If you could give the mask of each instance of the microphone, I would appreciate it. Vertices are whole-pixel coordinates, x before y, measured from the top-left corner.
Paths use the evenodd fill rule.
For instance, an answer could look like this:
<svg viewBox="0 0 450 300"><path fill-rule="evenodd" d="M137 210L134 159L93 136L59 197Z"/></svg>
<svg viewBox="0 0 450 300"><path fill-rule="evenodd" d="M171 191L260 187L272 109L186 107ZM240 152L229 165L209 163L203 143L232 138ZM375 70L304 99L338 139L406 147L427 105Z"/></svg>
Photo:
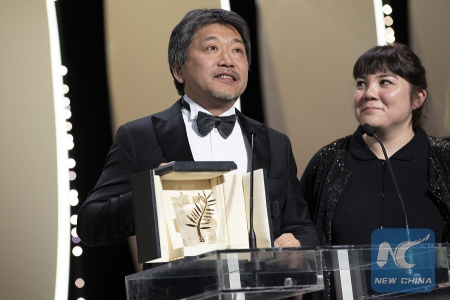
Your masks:
<svg viewBox="0 0 450 300"><path fill-rule="evenodd" d="M250 179L250 208L249 215L250 213L249 243L249 248L252 249L257 248L256 241L256 236L254 231L253 220L253 189L254 177L253 179L254 171L253 163L254 147L254 137L255 133L253 132L252 131L251 138L251 159L250 164L251 168Z"/></svg>
<svg viewBox="0 0 450 300"><path fill-rule="evenodd" d="M399 198L402 208L405 220L405 224L408 241L410 241L410 237L409 226L407 217L405 207L404 201L397 183L395 175L391 166L390 161L387 155L384 145L375 133L375 131L373 127L366 123L366 124L362 125L363 132L370 137L374 137L377 140L381 147L387 164L389 169Z"/></svg>

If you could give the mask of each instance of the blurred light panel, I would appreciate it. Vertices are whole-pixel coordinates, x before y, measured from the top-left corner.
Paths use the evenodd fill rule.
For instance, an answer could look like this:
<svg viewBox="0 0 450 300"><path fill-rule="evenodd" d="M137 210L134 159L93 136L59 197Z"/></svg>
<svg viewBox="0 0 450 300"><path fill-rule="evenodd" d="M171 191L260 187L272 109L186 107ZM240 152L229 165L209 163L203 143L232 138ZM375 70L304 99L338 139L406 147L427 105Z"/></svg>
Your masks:
<svg viewBox="0 0 450 300"><path fill-rule="evenodd" d="M81 256L83 252L83 249L79 246L75 246L72 250L72 254L77 257Z"/></svg>
<svg viewBox="0 0 450 300"><path fill-rule="evenodd" d="M390 15L392 12L392 7L390 5L386 4L385 4L382 9L384 14L386 15Z"/></svg>
<svg viewBox="0 0 450 300"><path fill-rule="evenodd" d="M393 20L392 17L388 16L387 15L384 19L384 22L386 26L391 26L393 24Z"/></svg>
<svg viewBox="0 0 450 300"><path fill-rule="evenodd" d="M66 238L70 229L70 225L67 221L70 215L70 207L67 203L68 194L70 189L69 184L67 166L66 162L68 157L68 152L66 146L66 141L65 136L67 132L64 124L66 119L70 118L64 107L64 92L62 75L65 71L61 69L61 51L59 37L59 32L55 4L54 0L46 0L47 19L48 23L50 46L50 54L52 73L55 122L57 147L58 197L57 207L58 211L56 266L56 280L54 288L54 300L68 299L69 265L70 267L70 241Z"/></svg>
<svg viewBox="0 0 450 300"><path fill-rule="evenodd" d="M384 30L385 30L384 17L382 0L373 0L375 21L376 26L377 40L378 45L385 45L387 44L386 40L386 36Z"/></svg>
<svg viewBox="0 0 450 300"><path fill-rule="evenodd" d="M64 94L67 94L69 92L69 88L68 85L64 84L63 85L63 90Z"/></svg>
<svg viewBox="0 0 450 300"><path fill-rule="evenodd" d="M69 180L71 181L75 180L77 176L76 174L77 173L73 171L69 171Z"/></svg>
<svg viewBox="0 0 450 300"><path fill-rule="evenodd" d="M77 217L79 216L75 215L72 215L70 218L70 223L73 225L77 225Z"/></svg>
<svg viewBox="0 0 450 300"><path fill-rule="evenodd" d="M67 67L63 65L61 67L61 75L63 76L67 75L68 71Z"/></svg>
<svg viewBox="0 0 450 300"><path fill-rule="evenodd" d="M68 167L70 168L74 168L76 166L76 162L73 158L69 158L68 161Z"/></svg>
<svg viewBox="0 0 450 300"><path fill-rule="evenodd" d="M75 285L76 287L80 288L84 287L85 283L83 279L82 278L78 278L77 280L76 278ZM79 297L78 299L80 299Z"/></svg>

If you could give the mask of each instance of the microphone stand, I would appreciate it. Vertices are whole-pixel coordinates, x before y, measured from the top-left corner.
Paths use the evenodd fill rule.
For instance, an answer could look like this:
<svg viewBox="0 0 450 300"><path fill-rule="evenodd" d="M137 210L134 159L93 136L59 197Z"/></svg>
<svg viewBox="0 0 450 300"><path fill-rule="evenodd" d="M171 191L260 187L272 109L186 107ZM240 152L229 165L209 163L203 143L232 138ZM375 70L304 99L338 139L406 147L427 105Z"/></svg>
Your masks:
<svg viewBox="0 0 450 300"><path fill-rule="evenodd" d="M249 210L250 217L249 215L250 220L249 239L249 249L253 249L257 248L256 240L256 236L254 231L253 220L253 197L254 169L253 165L254 145L254 134L252 131L251 140L251 159L250 166L251 164L250 183L250 199Z"/></svg>
<svg viewBox="0 0 450 300"><path fill-rule="evenodd" d="M251 167L250 180L250 188L249 211L249 249L257 249L256 237L253 225L253 205L254 173L253 159L254 151L254 137L255 133L252 131L251 138L251 154L250 163ZM244 264L244 270L251 273L251 286L255 287L259 286L259 272L265 270L265 262L259 260L258 252L254 251L251 251L251 259Z"/></svg>
<svg viewBox="0 0 450 300"><path fill-rule="evenodd" d="M397 183L395 175L392 168L384 146L382 142L379 138L375 133L374 129L368 124L364 124L362 127L364 132L368 135L368 136L373 137L377 140L381 147L387 164L391 174L396 190L397 191L404 215L406 232L407 237L407 241L410 242L411 240L410 232L409 227L404 201Z"/></svg>

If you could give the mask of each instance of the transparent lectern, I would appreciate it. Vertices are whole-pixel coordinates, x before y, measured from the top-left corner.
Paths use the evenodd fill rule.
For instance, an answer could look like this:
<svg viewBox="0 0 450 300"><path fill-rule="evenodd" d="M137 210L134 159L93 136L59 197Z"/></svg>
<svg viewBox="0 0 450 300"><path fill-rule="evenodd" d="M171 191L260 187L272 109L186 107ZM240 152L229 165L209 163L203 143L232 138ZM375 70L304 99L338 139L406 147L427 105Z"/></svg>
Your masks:
<svg viewBox="0 0 450 300"><path fill-rule="evenodd" d="M155 299L280 299L323 289L322 267L316 263L321 261L317 258L318 252L314 249L293 248L279 249L270 248L266 249L238 250L220 250L193 257L189 257L125 277L128 300Z"/></svg>
<svg viewBox="0 0 450 300"><path fill-rule="evenodd" d="M371 246L344 246L309 248L291 248L281 249L275 248L244 250L219 250L193 257L187 257L149 270L126 276L127 300L144 299L280 299L297 295L315 293L316 299L327 299L331 292L332 299L435 299L433 300L450 299L450 283L449 279L450 257L450 244L438 244L431 250L435 253L434 284L426 291L407 288L394 292L376 293L371 286L370 269L374 267L371 261Z"/></svg>

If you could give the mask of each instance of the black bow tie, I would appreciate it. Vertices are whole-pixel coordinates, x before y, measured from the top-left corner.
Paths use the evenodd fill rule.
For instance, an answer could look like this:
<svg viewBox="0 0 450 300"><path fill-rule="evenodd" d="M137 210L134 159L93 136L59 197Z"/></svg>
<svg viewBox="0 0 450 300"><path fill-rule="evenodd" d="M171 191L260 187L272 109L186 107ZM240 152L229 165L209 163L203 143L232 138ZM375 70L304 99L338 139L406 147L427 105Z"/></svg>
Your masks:
<svg viewBox="0 0 450 300"><path fill-rule="evenodd" d="M236 115L232 115L228 116L218 117L202 112L198 112L197 122L198 128L200 135L205 136L211 132L214 127L216 127L223 138L227 139L232 132L235 125L236 119Z"/></svg>
<svg viewBox="0 0 450 300"><path fill-rule="evenodd" d="M197 118L197 124L199 132L202 136L205 136L211 132L214 127L217 128L221 136L225 139L232 133L236 120L236 115L233 115L221 117L216 117L210 114L199 112ZM190 106L183 98L181 103L182 107L190 111Z"/></svg>

